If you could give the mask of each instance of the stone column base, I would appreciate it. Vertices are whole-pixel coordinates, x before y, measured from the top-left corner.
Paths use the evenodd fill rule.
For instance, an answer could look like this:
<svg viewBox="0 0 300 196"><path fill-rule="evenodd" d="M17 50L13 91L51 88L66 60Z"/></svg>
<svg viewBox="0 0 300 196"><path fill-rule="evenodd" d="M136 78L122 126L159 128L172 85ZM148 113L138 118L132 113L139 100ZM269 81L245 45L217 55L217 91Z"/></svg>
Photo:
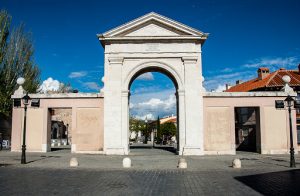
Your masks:
<svg viewBox="0 0 300 196"><path fill-rule="evenodd" d="M72 153L76 153L76 144L71 144L71 151Z"/></svg>
<svg viewBox="0 0 300 196"><path fill-rule="evenodd" d="M224 150L226 151L204 151L204 154L207 155L236 155L236 151L234 150L226 150L228 151Z"/></svg>
<svg viewBox="0 0 300 196"><path fill-rule="evenodd" d="M110 155L127 155L130 153L123 147L116 147L112 148L106 148L105 150L105 154Z"/></svg>
<svg viewBox="0 0 300 196"><path fill-rule="evenodd" d="M51 150L51 146L47 144L42 144L42 152L50 152Z"/></svg>
<svg viewBox="0 0 300 196"><path fill-rule="evenodd" d="M187 147L187 146L183 148L183 152L179 155L183 154L181 155L204 155L203 149L200 147Z"/></svg>

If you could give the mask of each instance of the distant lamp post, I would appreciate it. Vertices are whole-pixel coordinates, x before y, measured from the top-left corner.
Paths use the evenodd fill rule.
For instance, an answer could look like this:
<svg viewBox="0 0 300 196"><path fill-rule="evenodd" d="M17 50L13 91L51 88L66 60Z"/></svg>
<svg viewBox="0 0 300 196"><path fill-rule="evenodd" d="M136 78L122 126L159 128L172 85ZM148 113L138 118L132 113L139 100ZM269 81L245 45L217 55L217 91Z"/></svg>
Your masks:
<svg viewBox="0 0 300 196"><path fill-rule="evenodd" d="M285 100L277 100L275 101L275 105L276 109L283 109L286 107L287 107L289 114L289 118L290 136L290 167L296 167L295 161L293 139L292 125L292 121L291 112L292 106L294 106L294 108L299 109L300 107L300 100L295 100L291 95L290 97L290 92L293 92L291 87L287 84L291 81L291 78L287 75L286 75L282 77L282 79L285 83L284 89L283 90L288 93L289 93Z"/></svg>
<svg viewBox="0 0 300 196"><path fill-rule="evenodd" d="M26 153L25 155L26 149L26 125L27 111L27 107L29 104L31 98L28 95L28 91L24 97L22 97L22 101L24 106L24 118L23 135L22 151L21 160L21 164L26 164Z"/></svg>

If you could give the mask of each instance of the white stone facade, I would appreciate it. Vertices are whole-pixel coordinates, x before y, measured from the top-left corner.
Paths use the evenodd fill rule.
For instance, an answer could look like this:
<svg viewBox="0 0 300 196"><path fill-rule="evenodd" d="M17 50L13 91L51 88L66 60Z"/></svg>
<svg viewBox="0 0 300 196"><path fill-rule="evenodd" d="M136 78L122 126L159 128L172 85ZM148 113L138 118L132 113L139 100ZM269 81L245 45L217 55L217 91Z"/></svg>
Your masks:
<svg viewBox="0 0 300 196"><path fill-rule="evenodd" d="M130 86L134 79L143 73L151 71L158 71L167 75L172 79L177 90L177 100L179 135L179 146L178 153L185 155L203 155L203 102L202 71L201 48L208 35L204 33L157 14L155 13L150 13L98 36L101 43L105 50L105 62L104 85L104 122L104 152L107 154L118 154L125 155L129 153L129 92Z"/></svg>

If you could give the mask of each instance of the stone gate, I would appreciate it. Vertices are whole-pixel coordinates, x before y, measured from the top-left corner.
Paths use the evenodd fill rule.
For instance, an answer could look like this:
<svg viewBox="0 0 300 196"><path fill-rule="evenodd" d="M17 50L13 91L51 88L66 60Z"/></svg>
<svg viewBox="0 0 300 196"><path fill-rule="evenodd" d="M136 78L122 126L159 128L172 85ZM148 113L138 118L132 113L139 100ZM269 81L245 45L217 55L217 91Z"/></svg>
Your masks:
<svg viewBox="0 0 300 196"><path fill-rule="evenodd" d="M155 13L151 13L102 34L97 35L105 51L104 98L104 149L107 154L128 154L129 150L129 112L128 99L130 86L133 80L143 73L150 71L157 71L166 74L173 81L176 88L178 105L179 149L179 154L192 155L199 155L203 154L203 109L201 48L207 38L208 34L202 32Z"/></svg>

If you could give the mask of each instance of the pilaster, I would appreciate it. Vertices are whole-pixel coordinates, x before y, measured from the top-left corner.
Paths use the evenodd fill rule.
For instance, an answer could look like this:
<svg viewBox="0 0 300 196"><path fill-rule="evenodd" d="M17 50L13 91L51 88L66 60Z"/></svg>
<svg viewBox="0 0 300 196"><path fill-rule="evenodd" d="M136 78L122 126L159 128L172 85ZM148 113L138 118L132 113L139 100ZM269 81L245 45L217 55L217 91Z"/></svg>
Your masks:
<svg viewBox="0 0 300 196"><path fill-rule="evenodd" d="M104 102L104 150L106 154L119 154L121 155L128 154L128 146L124 144L126 143L125 140L127 133L123 133L126 131L121 128L126 126L125 122L121 122L126 118L125 113L123 106L123 102L126 103L126 98L121 98L123 97L122 88L122 67L124 58L119 56L115 56L113 57L108 57L108 61L106 67L105 77L104 96L105 97ZM123 115L122 110L124 113Z"/></svg>
<svg viewBox="0 0 300 196"><path fill-rule="evenodd" d="M185 72L185 103L185 145L183 149L183 155L202 155L204 150L203 147L204 146L203 141L203 102L202 91L201 64L201 59L197 56L190 56L186 57L182 57L182 60Z"/></svg>

